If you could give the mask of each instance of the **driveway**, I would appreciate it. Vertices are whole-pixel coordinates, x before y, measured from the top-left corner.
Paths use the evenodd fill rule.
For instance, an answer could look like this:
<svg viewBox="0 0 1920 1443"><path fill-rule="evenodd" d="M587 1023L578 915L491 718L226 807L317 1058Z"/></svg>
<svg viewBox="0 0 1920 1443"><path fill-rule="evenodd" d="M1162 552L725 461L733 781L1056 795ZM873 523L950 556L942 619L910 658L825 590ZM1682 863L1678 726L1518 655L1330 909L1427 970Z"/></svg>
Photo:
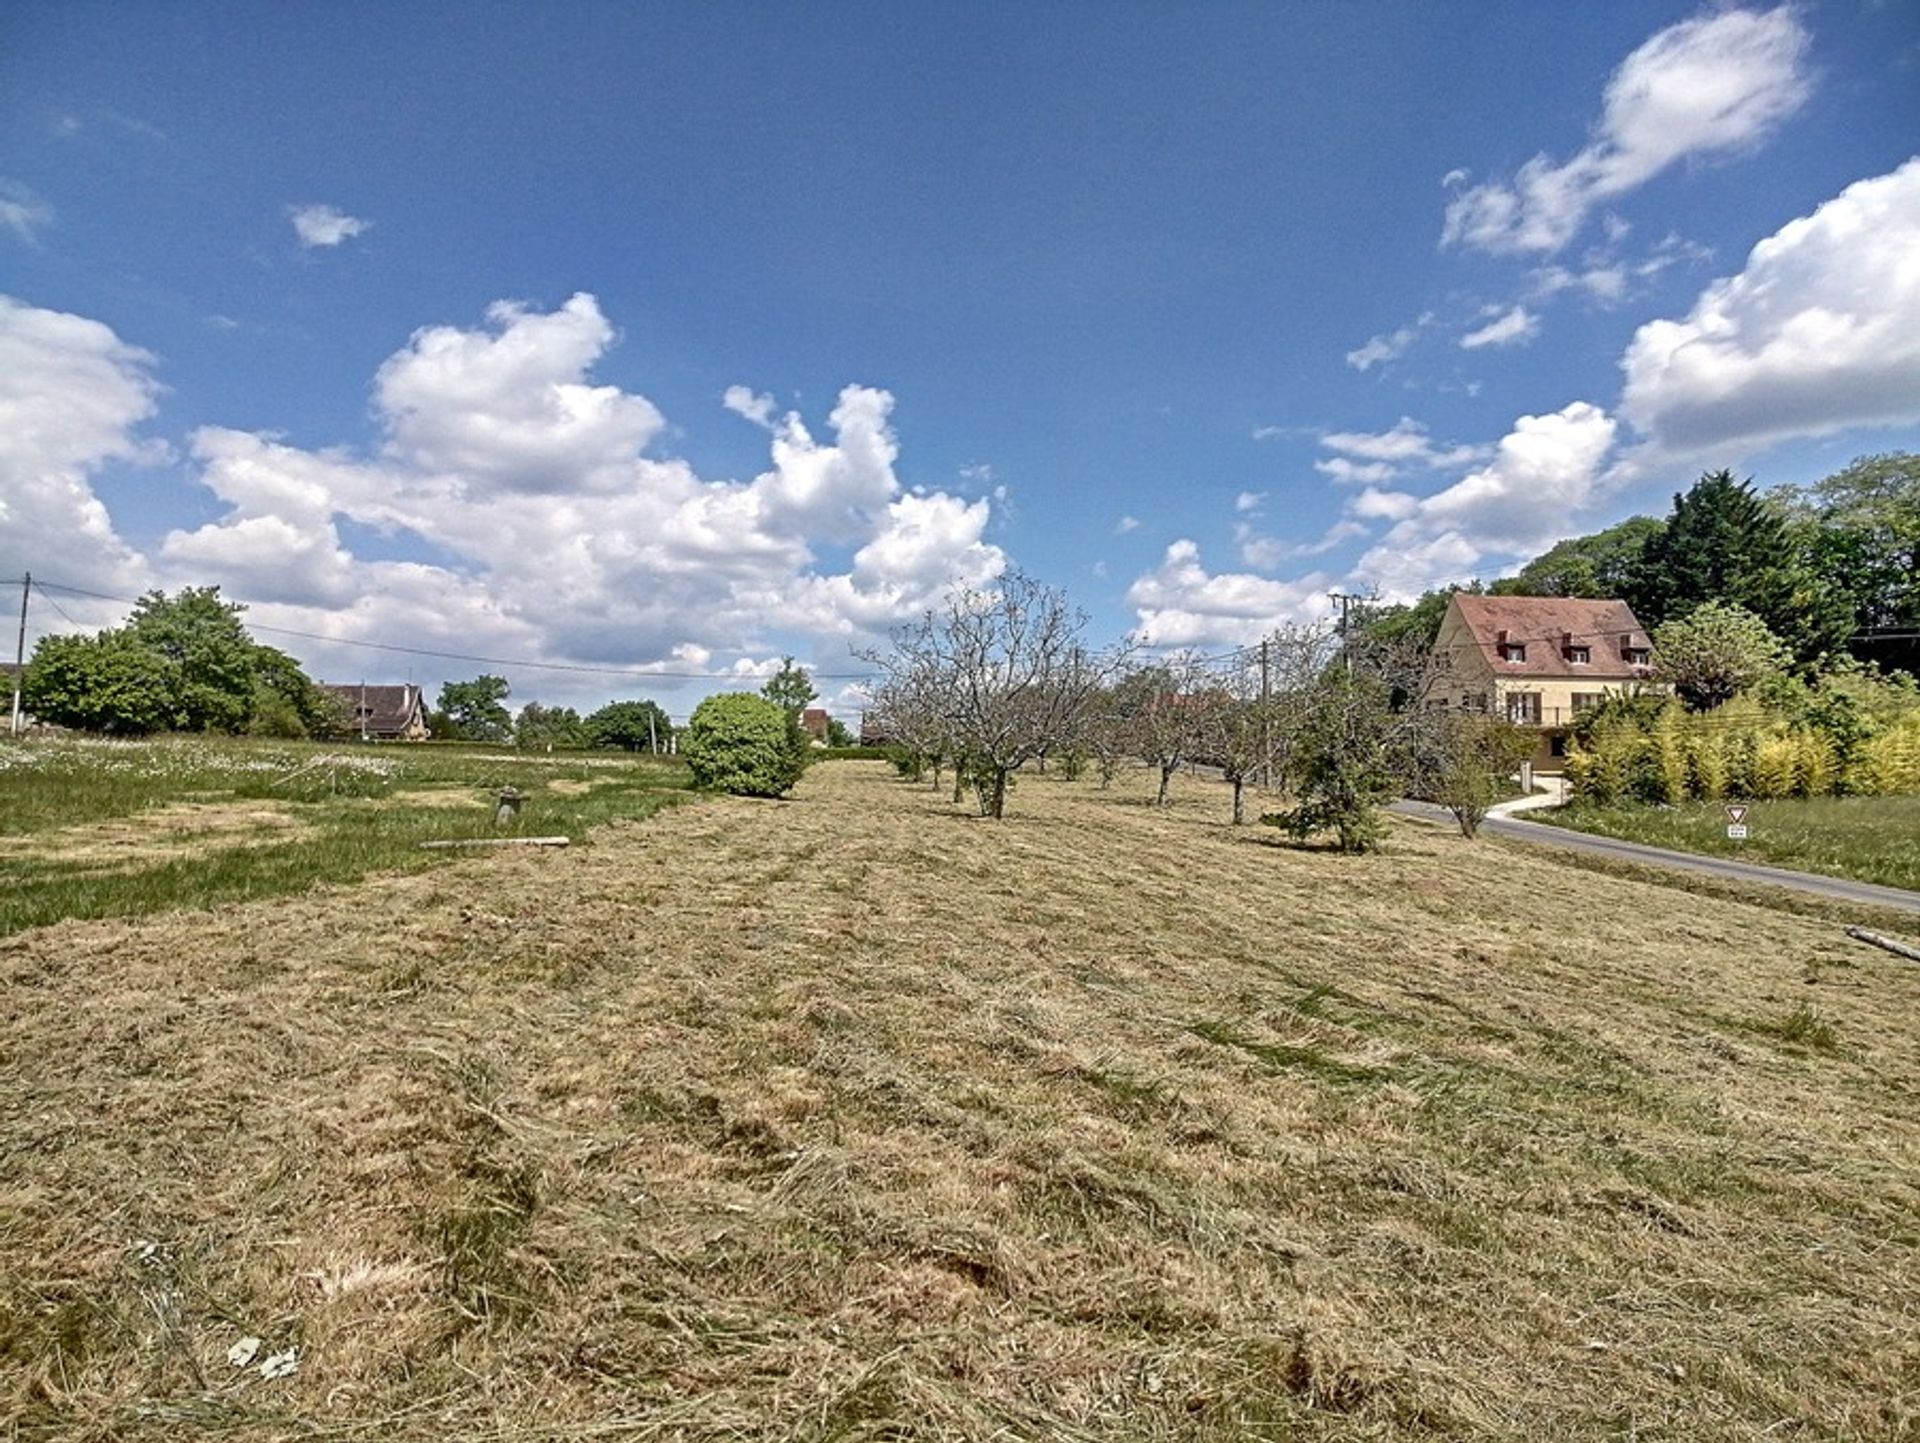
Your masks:
<svg viewBox="0 0 1920 1443"><path fill-rule="evenodd" d="M1704 873L1739 882L1779 886L1834 900L1920 913L1920 892L1650 846L1543 824L1511 814L1536 808L1509 806L1483 820L1480 832L1504 838L1611 857L1620 860ZM1399 814L1456 827L1452 814L1434 804L1407 800L1394 803L1390 809Z"/></svg>

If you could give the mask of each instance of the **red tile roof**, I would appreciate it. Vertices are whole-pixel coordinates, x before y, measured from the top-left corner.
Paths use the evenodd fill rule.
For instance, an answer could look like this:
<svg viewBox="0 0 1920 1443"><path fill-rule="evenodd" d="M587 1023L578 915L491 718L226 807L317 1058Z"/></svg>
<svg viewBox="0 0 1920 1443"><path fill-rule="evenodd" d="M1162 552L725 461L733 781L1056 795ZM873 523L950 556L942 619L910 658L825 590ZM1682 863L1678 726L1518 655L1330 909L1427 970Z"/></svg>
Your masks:
<svg viewBox="0 0 1920 1443"><path fill-rule="evenodd" d="M1486 596L1460 592L1451 598L1474 640L1497 675L1559 677L1629 680L1648 676L1647 665L1627 662L1622 652L1629 649L1649 650L1652 642L1624 601L1544 597ZM1502 642L1525 645L1525 660L1504 660ZM1568 647L1587 647L1589 662L1571 663L1563 652Z"/></svg>

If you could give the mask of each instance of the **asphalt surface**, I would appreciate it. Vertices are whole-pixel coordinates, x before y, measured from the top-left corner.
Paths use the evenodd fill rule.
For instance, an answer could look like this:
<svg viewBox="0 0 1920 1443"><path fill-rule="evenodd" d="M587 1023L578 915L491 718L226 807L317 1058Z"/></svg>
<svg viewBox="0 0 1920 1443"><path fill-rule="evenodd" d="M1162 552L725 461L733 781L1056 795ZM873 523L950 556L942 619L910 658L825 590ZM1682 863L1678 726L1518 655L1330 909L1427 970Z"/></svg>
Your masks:
<svg viewBox="0 0 1920 1443"><path fill-rule="evenodd" d="M1490 816L1481 823L1481 832L1505 838L1602 855L1626 861L1704 873L1736 881L1785 887L1824 898L1920 913L1920 892L1655 847L1509 817ZM1390 809L1400 814L1454 826L1454 817L1441 806L1415 801L1395 802Z"/></svg>

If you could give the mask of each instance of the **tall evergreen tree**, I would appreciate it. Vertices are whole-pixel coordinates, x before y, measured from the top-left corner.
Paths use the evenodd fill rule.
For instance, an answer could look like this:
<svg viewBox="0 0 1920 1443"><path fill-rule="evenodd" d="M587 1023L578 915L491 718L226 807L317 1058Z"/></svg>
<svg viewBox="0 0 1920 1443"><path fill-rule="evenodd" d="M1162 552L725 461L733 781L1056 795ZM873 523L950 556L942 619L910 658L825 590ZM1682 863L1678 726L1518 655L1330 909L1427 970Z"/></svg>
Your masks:
<svg viewBox="0 0 1920 1443"><path fill-rule="evenodd" d="M1740 606L1763 620L1804 663L1813 661L1840 646L1853 627L1846 600L1823 593L1813 573L1804 564L1785 509L1755 492L1750 482L1737 482L1729 470L1705 474L1687 493L1675 496L1673 510L1663 531L1649 536L1630 574L1627 598L1644 627L1684 616L1707 601L1719 601Z"/></svg>

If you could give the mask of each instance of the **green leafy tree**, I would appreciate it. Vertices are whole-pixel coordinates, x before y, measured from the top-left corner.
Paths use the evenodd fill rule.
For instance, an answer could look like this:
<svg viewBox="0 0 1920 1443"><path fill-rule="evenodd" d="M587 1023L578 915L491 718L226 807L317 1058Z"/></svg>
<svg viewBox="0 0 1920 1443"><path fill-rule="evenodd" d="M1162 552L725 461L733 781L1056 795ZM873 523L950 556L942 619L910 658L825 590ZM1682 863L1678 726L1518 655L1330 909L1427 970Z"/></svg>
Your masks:
<svg viewBox="0 0 1920 1443"><path fill-rule="evenodd" d="M48 636L38 642L22 683L24 707L38 719L56 725L120 735L140 735L168 729L173 723L177 667L165 657L138 642L123 630L108 630L96 636Z"/></svg>
<svg viewBox="0 0 1920 1443"><path fill-rule="evenodd" d="M507 740L512 733L513 719L504 703L510 692L509 683L503 678L486 673L472 680L444 683L438 696L438 709L451 735L470 741L496 742Z"/></svg>
<svg viewBox="0 0 1920 1443"><path fill-rule="evenodd" d="M1474 838L1489 809L1506 793L1508 779L1532 753L1537 741L1534 733L1494 715L1467 711L1451 711L1442 713L1424 733L1430 799L1447 808L1454 816L1464 837Z"/></svg>
<svg viewBox="0 0 1920 1443"><path fill-rule="evenodd" d="M1653 633L1655 677L1672 684L1688 707L1697 711L1714 708L1781 671L1792 660L1786 647L1758 616L1737 605L1710 601L1691 610L1683 617L1660 624Z"/></svg>
<svg viewBox="0 0 1920 1443"><path fill-rule="evenodd" d="M780 670L767 680L761 689L761 695L796 717L818 697L807 670L797 665L793 656L785 656Z"/></svg>
<svg viewBox="0 0 1920 1443"><path fill-rule="evenodd" d="M793 745L793 718L778 704L764 697L730 692L707 698L696 708L686 728L680 750L698 786L746 796L779 797L792 790L804 769L804 753Z"/></svg>
<svg viewBox="0 0 1920 1443"><path fill-rule="evenodd" d="M138 734L161 730L249 732L294 737L316 729L328 714L325 698L289 655L254 642L239 619L244 607L220 600L217 587L189 588L172 597L155 590L137 602L126 626L86 638L49 638L36 653L37 683L28 678L28 702L36 715L57 724L124 734Z"/></svg>
<svg viewBox="0 0 1920 1443"><path fill-rule="evenodd" d="M218 587L186 588L171 598L156 590L140 598L125 629L134 642L164 657L170 665L173 679L170 726L174 731L239 731L245 727L253 705L255 677L260 649L239 620L244 607L220 600Z"/></svg>
<svg viewBox="0 0 1920 1443"><path fill-rule="evenodd" d="M514 718L514 743L522 749L550 749L554 747L577 747L589 744L589 735L586 725L576 710L569 707L548 707L536 701L528 701Z"/></svg>
<svg viewBox="0 0 1920 1443"><path fill-rule="evenodd" d="M636 751L656 749L663 752L670 749L674 729L665 712L655 702L644 700L630 700L608 704L585 718L585 727L593 746Z"/></svg>
<svg viewBox="0 0 1920 1443"><path fill-rule="evenodd" d="M1523 567L1516 576L1494 582L1491 594L1602 599L1624 598L1631 588L1634 570L1649 540L1665 531L1665 523L1653 517L1637 516L1593 534L1562 541Z"/></svg>
<svg viewBox="0 0 1920 1443"><path fill-rule="evenodd" d="M842 748L855 746L858 739L846 725L836 718L828 718L826 740L829 747Z"/></svg>
<svg viewBox="0 0 1920 1443"><path fill-rule="evenodd" d="M1478 595L1486 591L1481 582L1473 580L1461 585L1428 590L1413 604L1399 603L1373 608L1360 623L1365 635L1373 642L1391 645L1409 642L1430 647L1438 635L1452 595L1457 591Z"/></svg>
<svg viewBox="0 0 1920 1443"><path fill-rule="evenodd" d="M1807 560L1823 591L1846 600L1858 632L1896 632L1892 637L1861 636L1854 641L1855 655L1910 670L1920 669L1920 642L1896 633L1920 630L1920 453L1900 452L1862 457L1809 488L1789 493L1794 514L1804 523Z"/></svg>

